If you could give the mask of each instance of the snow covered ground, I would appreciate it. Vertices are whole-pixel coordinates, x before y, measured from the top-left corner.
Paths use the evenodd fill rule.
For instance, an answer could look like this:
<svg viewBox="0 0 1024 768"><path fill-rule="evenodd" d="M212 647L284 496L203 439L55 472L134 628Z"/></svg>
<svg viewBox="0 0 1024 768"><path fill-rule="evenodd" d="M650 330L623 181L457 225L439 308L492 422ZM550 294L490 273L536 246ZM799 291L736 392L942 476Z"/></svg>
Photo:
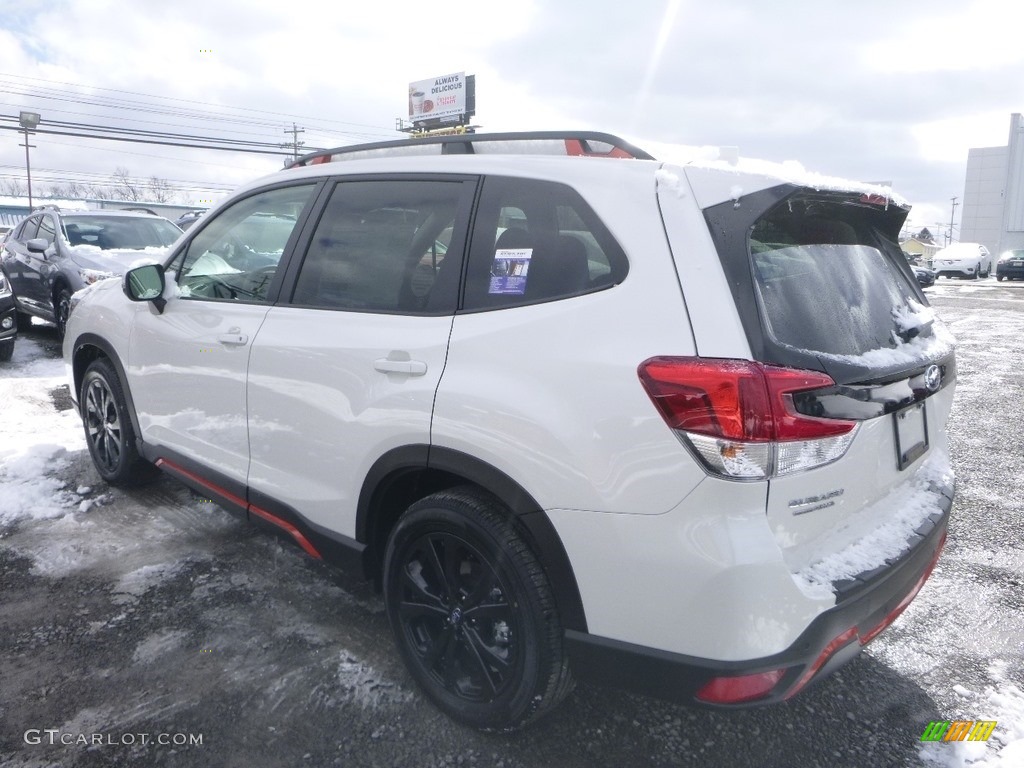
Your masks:
<svg viewBox="0 0 1024 768"><path fill-rule="evenodd" d="M707 712L583 686L548 720L518 737L485 737L450 724L418 696L394 654L379 600L371 591L342 582L294 549L222 512L166 478L147 491L108 490L91 469L78 417L70 409L55 341L41 325L19 338L13 361L0 374L0 656L0 765L103 765L109 755L57 746L46 752L25 742L24 727L61 728L65 733L189 727L222 744L175 752L137 750L129 755L154 765L283 764L451 764L516 766L675 765L898 765L985 768L1019 768L1024 765L1024 505L1020 491L1024 454L1019 402L1024 401L1021 328L1024 323L1024 284L942 281L927 293L957 339L959 385L949 428L958 488L947 548L933 575L903 616L846 669L785 705L736 713ZM995 720L999 723L986 743L919 743L929 720ZM77 670L78 684L62 683L68 665Z"/></svg>

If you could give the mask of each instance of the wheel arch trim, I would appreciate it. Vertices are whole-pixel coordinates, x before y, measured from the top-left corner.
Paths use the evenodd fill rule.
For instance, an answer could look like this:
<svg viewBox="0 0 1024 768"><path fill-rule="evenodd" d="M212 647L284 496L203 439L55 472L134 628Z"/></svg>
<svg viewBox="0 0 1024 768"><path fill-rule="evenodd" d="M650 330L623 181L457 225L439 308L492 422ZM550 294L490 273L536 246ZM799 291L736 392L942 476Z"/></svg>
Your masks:
<svg viewBox="0 0 1024 768"><path fill-rule="evenodd" d="M380 509L390 487L410 476L448 476L445 486L469 483L489 491L505 504L519 523L527 541L538 558L550 581L565 629L587 632L587 625L581 595L567 552L554 526L546 513L536 501L519 483L497 468L468 454L449 448L420 444L399 447L385 453L376 461L367 474L358 499L355 532L356 540L367 545L373 555L383 561L382 552L374 552L375 524L378 514L387 514Z"/></svg>
<svg viewBox="0 0 1024 768"><path fill-rule="evenodd" d="M126 372L118 355L111 344L97 334L85 333L76 338L73 346L72 361L72 374L74 386L74 390L71 394L81 417L80 393L85 371L89 364L81 362L81 355L86 347L93 347L99 350L112 364L119 379L125 399L139 454L143 455L143 442L140 426Z"/></svg>

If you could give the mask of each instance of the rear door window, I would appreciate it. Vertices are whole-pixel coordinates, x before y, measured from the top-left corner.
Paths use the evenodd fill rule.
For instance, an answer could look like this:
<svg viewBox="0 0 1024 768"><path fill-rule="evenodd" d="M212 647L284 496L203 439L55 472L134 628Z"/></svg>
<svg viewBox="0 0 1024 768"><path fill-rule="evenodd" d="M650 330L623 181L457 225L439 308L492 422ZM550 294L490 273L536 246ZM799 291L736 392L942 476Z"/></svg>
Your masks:
<svg viewBox="0 0 1024 768"><path fill-rule="evenodd" d="M474 184L464 180L356 180L339 182L334 188L310 242L295 285L291 303L316 308L383 313L436 314L453 313L461 269L466 215Z"/></svg>
<svg viewBox="0 0 1024 768"><path fill-rule="evenodd" d="M467 310L492 309L530 304L576 296L610 287L622 281L629 268L624 252L592 209L576 191L567 185L544 181L490 176L485 180L473 233L463 307Z"/></svg>

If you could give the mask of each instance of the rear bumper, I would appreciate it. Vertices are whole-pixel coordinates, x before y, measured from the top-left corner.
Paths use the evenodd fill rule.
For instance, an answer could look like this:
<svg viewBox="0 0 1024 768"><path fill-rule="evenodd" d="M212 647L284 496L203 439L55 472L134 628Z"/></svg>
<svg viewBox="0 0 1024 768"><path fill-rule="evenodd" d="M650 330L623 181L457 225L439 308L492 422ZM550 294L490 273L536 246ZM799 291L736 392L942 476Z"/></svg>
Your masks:
<svg viewBox="0 0 1024 768"><path fill-rule="evenodd" d="M618 687L678 702L720 707L754 706L777 702L791 697L809 684L833 672L858 654L860 649L887 627L909 604L928 578L944 545L954 488L942 489L940 508L917 530L915 542L902 555L882 569L833 585L837 595L837 605L816 617L790 647L775 655L754 659L730 662L697 658L567 630L566 643L574 674L585 681ZM782 670L780 678L769 691L752 699L726 704L703 700L697 694L715 678L754 675Z"/></svg>

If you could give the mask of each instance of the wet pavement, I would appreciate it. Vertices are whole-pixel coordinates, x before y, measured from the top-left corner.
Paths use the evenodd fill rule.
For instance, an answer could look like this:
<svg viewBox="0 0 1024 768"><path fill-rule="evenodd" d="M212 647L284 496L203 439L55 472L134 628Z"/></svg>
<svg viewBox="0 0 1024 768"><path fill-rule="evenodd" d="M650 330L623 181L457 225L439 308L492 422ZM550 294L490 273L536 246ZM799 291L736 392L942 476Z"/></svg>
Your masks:
<svg viewBox="0 0 1024 768"><path fill-rule="evenodd" d="M43 466L55 500L53 509L0 525L0 766L423 766L730 766L917 766L972 755L994 762L1011 738L1013 716L1024 712L1024 505L1020 494L1024 447L1019 403L1024 399L1020 327L1024 326L1024 283L941 281L926 293L958 339L959 384L949 430L958 486L946 551L930 580L904 615L849 666L785 704L737 712L697 710L609 689L580 685L554 714L520 734L486 736L452 723L422 698L397 658L380 597L288 543L229 515L167 477L136 491L109 488L98 479L83 448L58 450ZM14 363L23 387L43 387L39 408L52 408L54 429L75 429L66 390L53 377L60 351L50 328L38 325L19 340ZM988 745L934 744L922 751L921 734L930 720L993 719L1001 721Z"/></svg>

